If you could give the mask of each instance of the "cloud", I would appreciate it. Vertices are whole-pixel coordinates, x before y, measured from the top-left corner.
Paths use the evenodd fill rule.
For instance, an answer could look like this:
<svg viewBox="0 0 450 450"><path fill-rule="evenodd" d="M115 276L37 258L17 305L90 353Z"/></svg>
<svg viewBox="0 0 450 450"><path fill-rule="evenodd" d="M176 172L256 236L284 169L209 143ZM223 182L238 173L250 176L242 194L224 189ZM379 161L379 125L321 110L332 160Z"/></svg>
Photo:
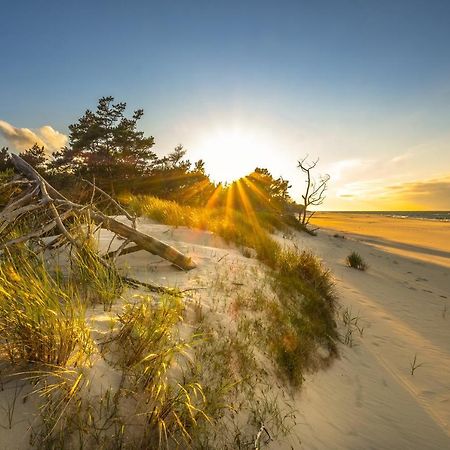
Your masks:
<svg viewBox="0 0 450 450"><path fill-rule="evenodd" d="M356 170L359 171L365 168L373 163L373 161L367 161L360 159L348 159L344 160L341 160L334 163L328 168L327 173L329 173L331 177L334 181L340 181Z"/></svg>
<svg viewBox="0 0 450 450"><path fill-rule="evenodd" d="M58 150L66 144L68 139L66 135L57 131L50 126L46 125L34 130L34 131L28 128L19 128L12 125L5 121L0 120L0 133L5 139L10 147L18 151L22 151L31 147L36 143L40 146L44 146L48 153Z"/></svg>
<svg viewBox="0 0 450 450"><path fill-rule="evenodd" d="M450 174L442 177L433 179L409 182L387 186L386 189L388 196L392 198L396 198L409 204L413 204L420 208L439 210L450 210Z"/></svg>
<svg viewBox="0 0 450 450"><path fill-rule="evenodd" d="M405 161L411 158L414 155L410 152L406 152L406 153L401 154L392 158L390 161L394 164Z"/></svg>

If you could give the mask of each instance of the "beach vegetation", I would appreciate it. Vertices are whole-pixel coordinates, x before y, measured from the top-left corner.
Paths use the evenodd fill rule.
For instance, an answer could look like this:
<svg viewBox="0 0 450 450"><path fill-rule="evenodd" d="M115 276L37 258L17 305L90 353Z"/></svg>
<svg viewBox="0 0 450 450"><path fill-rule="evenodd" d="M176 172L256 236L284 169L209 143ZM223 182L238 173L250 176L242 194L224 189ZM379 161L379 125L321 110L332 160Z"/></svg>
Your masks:
<svg viewBox="0 0 450 450"><path fill-rule="evenodd" d="M0 153L0 162L5 162L2 176L11 177L10 160L28 177L12 187L16 201L30 185L43 198L2 218L2 247L0 270L0 362L25 388L24 402L30 397L39 413L31 428L30 443L37 448L260 448L264 442L289 433L295 423L295 410L283 396L300 388L306 373L328 364L337 353L336 298L332 276L316 256L293 245L294 228L312 232L296 215L303 211L288 195L289 182L261 168L227 185L211 183L202 160L191 164L182 145L160 159L152 152L153 140L136 129L143 110L136 110L130 118L125 116L126 105L104 96L94 112L88 110L78 122L70 126L69 143L49 160L45 149L36 145L11 158L6 150ZM174 227L186 227L209 231L241 251L246 265L255 266L249 289L241 278L230 280L230 264L222 264L226 254L214 259L219 273L210 275L210 311L199 300L190 302L182 291L158 286L149 294L142 294L143 288L155 288L151 283L134 283L133 287L141 289L138 295L129 295L123 284L130 280L115 265L116 254L109 247L100 249L95 237L113 210L125 215L135 227L137 215ZM6 426L11 428L20 388L6 407ZM310 183L309 205L315 204L314 195L322 196L326 187ZM106 370L113 381L107 386L101 381ZM62 192L46 183L39 174L50 178ZM79 203L69 201L63 194L73 194ZM92 309L102 304L101 318ZM54 221L54 227L33 232ZM27 162L40 173L19 164ZM117 254L130 242L125 238ZM279 381L273 393L273 376ZM131 217L122 205L136 215Z"/></svg>
<svg viewBox="0 0 450 450"><path fill-rule="evenodd" d="M368 267L367 263L365 262L360 254L354 251L347 256L346 261L348 267L354 268L358 270L365 271Z"/></svg>
<svg viewBox="0 0 450 450"><path fill-rule="evenodd" d="M42 258L24 248L19 251L4 254L0 266L0 350L13 364L26 363L39 363L48 365L63 366L73 364L84 358L88 354L91 343L90 335L84 319L85 306L75 287L69 283L65 283L57 274L51 274Z"/></svg>
<svg viewBox="0 0 450 450"><path fill-rule="evenodd" d="M415 354L413 359L411 360L410 365L410 374L413 376L416 370L420 367L424 365L424 363L419 363L417 359L417 354Z"/></svg>
<svg viewBox="0 0 450 450"><path fill-rule="evenodd" d="M336 297L331 274L312 253L294 248L285 248L268 233L273 230L274 222L266 216L260 216L256 213L249 218L238 211L230 210L220 211L215 209L195 208L152 197L142 197L134 198L130 196L122 200L133 210L160 222L175 226L181 224L214 232L229 242L255 251L256 257L270 269L271 282L280 302L267 304L271 340L266 342L273 354L281 373L291 384L299 386L303 379L303 373L314 365L315 351L318 346L326 347L332 356L337 353L336 342L337 336L335 319ZM272 339L275 334L278 338Z"/></svg>
<svg viewBox="0 0 450 450"><path fill-rule="evenodd" d="M353 347L354 343L354 335L356 331L360 337L363 337L364 327L361 323L361 317L358 315L354 315L351 308L348 307L343 310L342 315L342 321L344 328L344 330L341 336L341 342L350 347Z"/></svg>

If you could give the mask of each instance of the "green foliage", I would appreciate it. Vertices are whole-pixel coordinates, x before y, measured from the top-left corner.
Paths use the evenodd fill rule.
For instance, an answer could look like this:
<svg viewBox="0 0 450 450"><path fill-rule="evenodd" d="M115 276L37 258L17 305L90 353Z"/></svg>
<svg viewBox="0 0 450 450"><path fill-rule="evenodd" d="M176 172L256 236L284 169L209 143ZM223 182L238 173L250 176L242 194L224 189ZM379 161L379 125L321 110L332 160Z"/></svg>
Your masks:
<svg viewBox="0 0 450 450"><path fill-rule="evenodd" d="M43 146L41 148L36 142L32 147L18 154L20 157L42 174L45 174L47 166L48 159Z"/></svg>
<svg viewBox="0 0 450 450"><path fill-rule="evenodd" d="M347 265L358 270L365 271L368 267L359 253L358 253L354 251L349 255L347 256L346 261Z"/></svg>
<svg viewBox="0 0 450 450"><path fill-rule="evenodd" d="M2 147L0 150L0 173L12 169L13 167L9 154L8 147Z"/></svg>
<svg viewBox="0 0 450 450"><path fill-rule="evenodd" d="M276 223L267 213L261 214L245 215L235 210L199 208L193 208L151 197L129 197L123 200L137 213L170 225L182 225L209 230L238 245L255 249L258 259L267 265L272 271L273 289L277 292L280 303L270 303L265 306L271 325L270 339L267 343L274 355L280 370L293 385L301 385L304 371L314 365L316 347L321 346L327 348L331 355L336 353L335 297L333 281L329 272L312 253L283 247L268 234Z"/></svg>
<svg viewBox="0 0 450 450"><path fill-rule="evenodd" d="M114 339L119 349L119 363L123 368L129 381L128 388L139 399L138 406L141 415L145 417L146 427L141 440L146 448L158 448L181 441L188 446L191 439L191 430L197 427L201 422L209 420L203 409L206 402L202 387L198 382L178 380L171 372L177 367L183 367L188 360L189 344L179 338L179 326L183 319L184 306L181 298L174 296L163 296L156 302L150 297L141 297L137 303L125 305L123 314L119 316L120 329Z"/></svg>
<svg viewBox="0 0 450 450"><path fill-rule="evenodd" d="M15 189L11 187L5 188L5 184L11 180L14 174L12 169L5 169L7 170L0 171L0 209L8 203L11 196L14 190ZM1 161L0 164L1 166Z"/></svg>
<svg viewBox="0 0 450 450"><path fill-rule="evenodd" d="M176 354L186 350L186 345L180 342L177 336L177 326L182 322L183 304L180 298L175 296L163 296L156 302L150 297L141 297L137 303L125 305L123 313L119 316L120 330L115 338L121 350L120 364L133 370L139 383L146 387L154 378L153 368L163 364L169 366Z"/></svg>
<svg viewBox="0 0 450 450"><path fill-rule="evenodd" d="M351 308L346 308L342 314L342 320L344 328L343 336L341 336L341 341L346 345L350 347L354 346L353 340L353 336L356 330L362 338L364 332L364 328L361 324L361 317L358 315L354 316Z"/></svg>
<svg viewBox="0 0 450 450"><path fill-rule="evenodd" d="M278 294L280 305L272 304L270 314L274 317L271 343L271 347L281 371L293 385L301 384L304 371L315 367L316 362L316 350L318 346L326 348L332 356L337 351L335 342L337 338L336 325L334 318L335 310L335 296L331 276L314 255L308 252L286 249L278 250L274 253L270 263L274 269L273 278L273 288Z"/></svg>
<svg viewBox="0 0 450 450"><path fill-rule="evenodd" d="M135 110L131 118L125 117L126 103L120 102L114 104L114 97L102 97L99 101L95 112L87 110L77 123L69 126L69 144L59 152L54 154L53 168L59 171L64 171L82 175L111 179L137 173L144 173L157 157L151 149L154 144L154 137L145 137L143 132L137 130L137 124L144 114L142 109Z"/></svg>

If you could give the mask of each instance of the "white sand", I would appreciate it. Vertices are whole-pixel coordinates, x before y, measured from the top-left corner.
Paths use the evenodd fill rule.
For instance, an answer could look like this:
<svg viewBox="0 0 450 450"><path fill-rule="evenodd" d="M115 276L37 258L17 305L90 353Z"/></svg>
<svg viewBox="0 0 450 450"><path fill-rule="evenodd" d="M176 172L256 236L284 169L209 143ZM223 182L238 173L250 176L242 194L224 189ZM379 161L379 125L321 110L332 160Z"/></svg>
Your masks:
<svg viewBox="0 0 450 450"><path fill-rule="evenodd" d="M450 449L450 314L445 311L450 309L450 259L439 264L423 260L428 248L417 252L416 258L410 247L408 257L381 250L381 243L371 236L372 245L368 244L365 236L345 239L333 237L335 231L320 231L316 238L296 233L297 244L302 248L310 248L321 257L335 275L337 292L343 308L351 308L354 316L360 316L360 321L364 326L363 337L355 333L353 347L341 346L341 358L334 363L331 368L308 377L297 403L301 413L296 429L306 449ZM360 253L369 266L365 273L345 267L345 257L354 250ZM416 353L418 363L424 363L411 376L409 367ZM396 226L401 227L401 219Z"/></svg>

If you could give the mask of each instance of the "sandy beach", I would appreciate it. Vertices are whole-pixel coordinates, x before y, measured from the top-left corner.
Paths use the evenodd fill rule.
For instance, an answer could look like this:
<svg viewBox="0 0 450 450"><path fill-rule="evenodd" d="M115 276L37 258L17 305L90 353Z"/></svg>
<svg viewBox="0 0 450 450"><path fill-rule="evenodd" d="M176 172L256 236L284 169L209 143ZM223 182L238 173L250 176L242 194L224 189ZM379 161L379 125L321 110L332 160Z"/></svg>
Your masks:
<svg viewBox="0 0 450 450"><path fill-rule="evenodd" d="M430 221L341 214L319 215L314 222L323 227L315 238L297 233L296 240L299 248L309 248L318 254L334 273L341 307L341 318L344 311L350 311L364 332L354 332L352 346L341 345L341 356L329 370L318 372L306 381L297 404L302 413L297 430L305 449L437 449L450 448L450 316L447 312L450 307L450 224ZM352 251L358 251L369 266L365 273L345 267L345 257ZM415 357L420 366L411 375L411 365ZM345 334L346 330L340 320L341 334Z"/></svg>
<svg viewBox="0 0 450 450"><path fill-rule="evenodd" d="M330 213L319 213L312 218L312 225L338 232L343 232L362 242L384 249L388 252L411 257L415 259L420 259L426 262L433 262L450 267L450 223L433 220L425 220L406 218L397 218L372 214Z"/></svg>

